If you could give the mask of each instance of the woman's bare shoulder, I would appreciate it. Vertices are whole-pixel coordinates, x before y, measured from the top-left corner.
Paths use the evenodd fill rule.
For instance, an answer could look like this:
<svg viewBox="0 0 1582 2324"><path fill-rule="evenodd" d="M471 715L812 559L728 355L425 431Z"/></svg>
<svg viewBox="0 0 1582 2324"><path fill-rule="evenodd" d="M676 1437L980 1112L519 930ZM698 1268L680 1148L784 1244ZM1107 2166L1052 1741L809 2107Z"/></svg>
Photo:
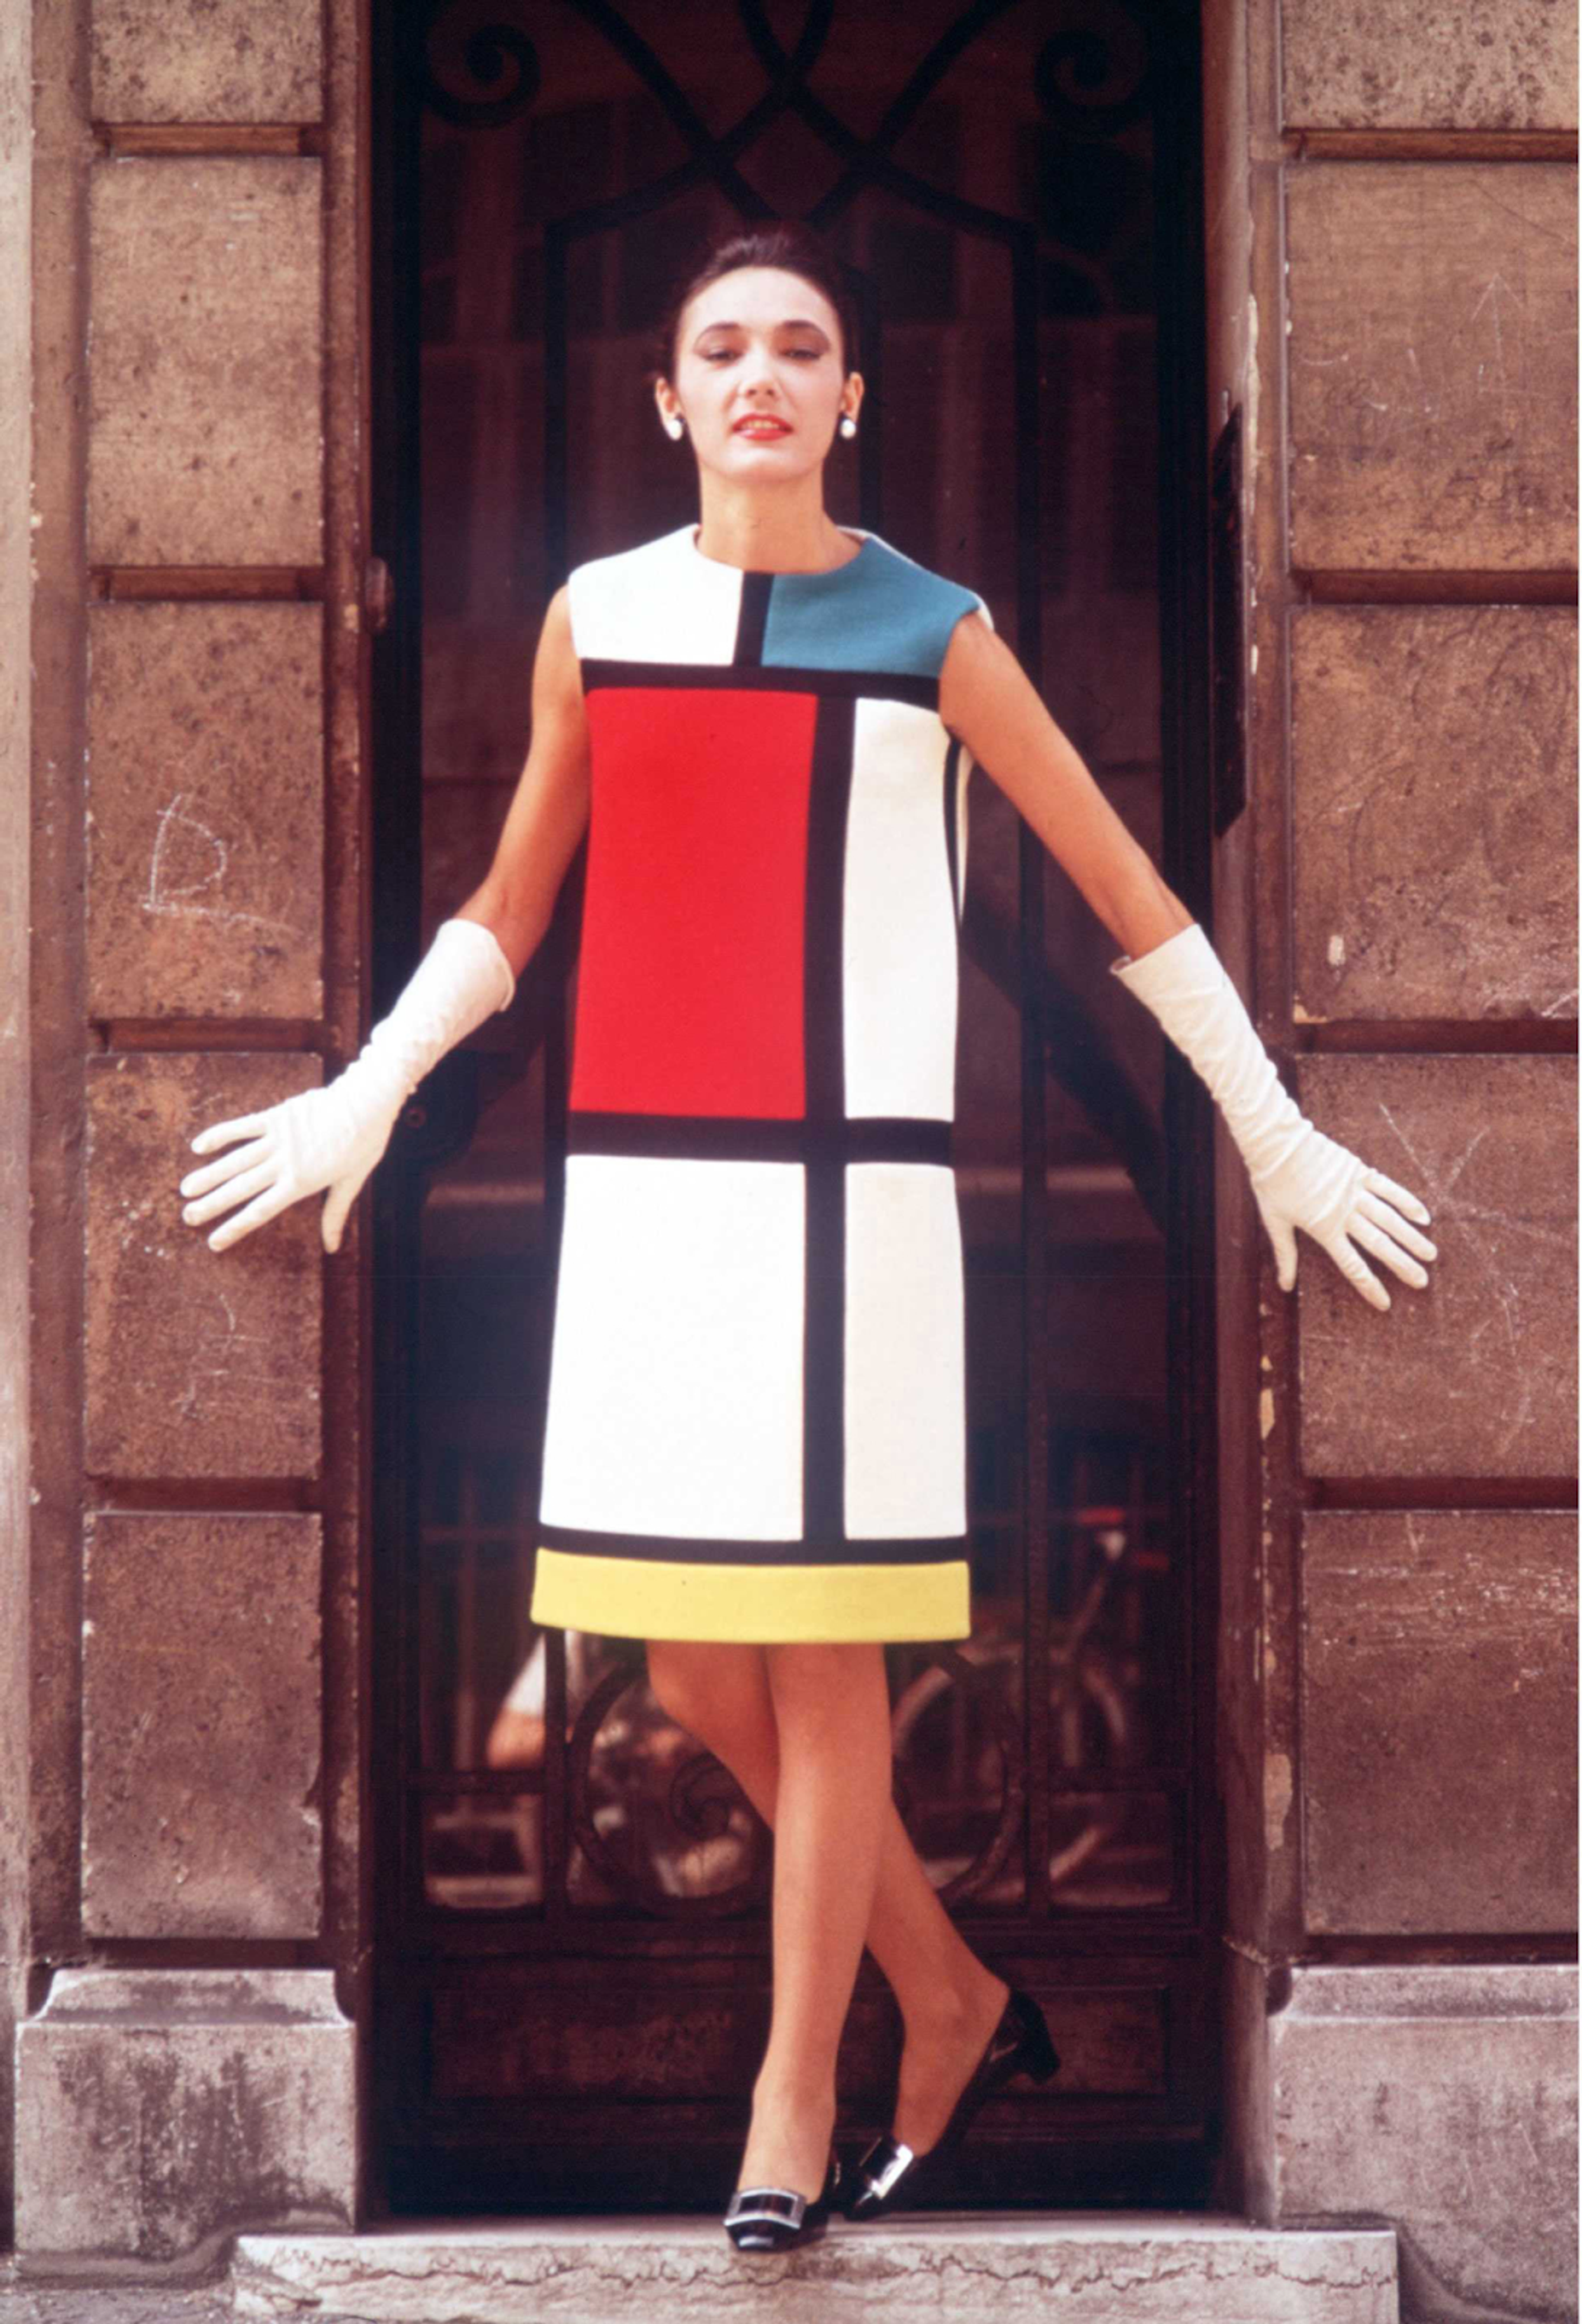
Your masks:
<svg viewBox="0 0 1582 2324"><path fill-rule="evenodd" d="M939 713L949 732L959 736L963 721L970 724L1003 696L1005 687L1026 687L1030 685L1014 653L976 605L962 614L953 628L939 673Z"/></svg>

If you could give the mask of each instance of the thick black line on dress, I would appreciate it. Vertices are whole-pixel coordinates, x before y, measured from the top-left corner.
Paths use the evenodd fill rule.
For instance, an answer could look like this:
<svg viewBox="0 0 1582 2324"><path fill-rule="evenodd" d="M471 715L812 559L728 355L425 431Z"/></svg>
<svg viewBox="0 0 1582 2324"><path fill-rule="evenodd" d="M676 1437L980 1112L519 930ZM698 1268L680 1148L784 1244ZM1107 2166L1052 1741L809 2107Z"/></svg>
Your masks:
<svg viewBox="0 0 1582 2324"><path fill-rule="evenodd" d="M763 572L743 572L736 637L733 660L735 667L761 666L765 629L773 575Z"/></svg>
<svg viewBox="0 0 1582 2324"><path fill-rule="evenodd" d="M579 1554L679 1561L683 1563L723 1563L798 1568L869 1564L929 1564L958 1562L966 1555L966 1536L857 1538L810 1552L802 1539L780 1540L664 1536L584 1529L539 1519L537 1539L545 1546Z"/></svg>
<svg viewBox="0 0 1582 2324"><path fill-rule="evenodd" d="M961 745L958 738L951 737L946 755L943 785L946 852L950 886L958 920L960 917L962 901L958 858L958 781Z"/></svg>
<svg viewBox="0 0 1582 2324"><path fill-rule="evenodd" d="M902 701L938 712L939 678L909 673L740 663L697 664L587 659L579 662L584 695L598 688L765 690L817 695L820 699L865 697Z"/></svg>
<svg viewBox="0 0 1582 2324"><path fill-rule="evenodd" d="M780 1118L678 1116L582 1109L567 1111L567 1152L663 1157L802 1162L811 1152L830 1162L873 1160L951 1165L951 1122L942 1119L874 1117L818 1122Z"/></svg>
<svg viewBox="0 0 1582 2324"><path fill-rule="evenodd" d="M809 1557L828 1556L845 1542L844 1334L846 1295L846 1139L844 1046L843 912L847 837L853 768L856 706L850 696L820 695L817 710L810 774L804 921L804 1157L806 1196L804 1330L803 1529Z"/></svg>

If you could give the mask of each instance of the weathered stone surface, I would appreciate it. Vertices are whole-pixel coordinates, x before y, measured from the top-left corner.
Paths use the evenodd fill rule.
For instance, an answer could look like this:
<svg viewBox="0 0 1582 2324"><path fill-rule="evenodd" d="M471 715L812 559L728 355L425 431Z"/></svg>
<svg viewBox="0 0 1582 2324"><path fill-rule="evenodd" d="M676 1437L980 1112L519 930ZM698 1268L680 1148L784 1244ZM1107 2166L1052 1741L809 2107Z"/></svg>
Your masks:
<svg viewBox="0 0 1582 2324"><path fill-rule="evenodd" d="M1291 622L1291 732L1296 1004L1304 1019L1577 1015L1577 616L1573 608L1328 606L1312 606Z"/></svg>
<svg viewBox="0 0 1582 2324"><path fill-rule="evenodd" d="M1574 1967L1403 1966L1294 1969L1289 2004L1270 2016L1277 2217L1290 2226L1346 2214L1389 2218L1400 2241L1402 2315L1415 2320L1526 2318L1557 2323L1577 2314L1577 1972Z"/></svg>
<svg viewBox="0 0 1582 2324"><path fill-rule="evenodd" d="M1392 1299L1387 1314L1367 1306L1318 1244L1299 1233L1302 1466L1314 1476L1569 1476L1575 1468L1577 1376L1576 1231L1577 1078L1575 1059L1541 1056L1304 1056L1296 1073L1298 1101L1314 1124L1420 1198L1431 1213L1426 1232L1439 1252L1420 1291L1363 1252Z"/></svg>
<svg viewBox="0 0 1582 2324"><path fill-rule="evenodd" d="M1565 128L1577 124L1576 52L1577 16L1575 0L1503 0L1495 18L1473 9L1443 11L1433 18L1433 38L1424 38L1424 14L1414 0L1282 0L1280 12L1283 75L1283 118L1285 126L1519 128Z"/></svg>
<svg viewBox="0 0 1582 2324"><path fill-rule="evenodd" d="M51 1555L31 1499L50 1474L48 1436L32 1419L49 1360L48 1332L29 1310L51 1225L30 1200L31 1171L49 1150L50 1131L39 1120L33 1076L47 1056L47 1005L35 1013L31 922L48 915L50 847L32 844L37 823L48 820L49 779L36 772L51 756L51 737L69 714L51 684L52 666L37 607L51 592L51 560L32 553L29 523L50 502L55 467L40 419L45 381L53 376L51 300L33 286L49 279L68 224L68 203L40 198L48 117L35 112L33 79L47 77L51 51L48 28L36 36L31 9L0 10L0 2215L8 2205L11 2179L11 2063L14 2019L23 2003L40 1909L31 1863L43 1801L30 1778L34 1753L48 1753L47 1728L32 1718L29 1664L37 1632L46 1619L36 1571Z"/></svg>
<svg viewBox="0 0 1582 2324"><path fill-rule="evenodd" d="M1311 163L1287 177L1290 306L1291 530L1292 563L1302 568L1569 568L1576 560L1576 171L1566 164L1369 162Z"/></svg>
<svg viewBox="0 0 1582 2324"><path fill-rule="evenodd" d="M67 1969L57 1972L43 2008L18 2029L17 2247L26 2267L93 2258L174 2261L242 2227L347 2227L354 2216L356 2144L354 2026L338 2011L329 1970Z"/></svg>
<svg viewBox="0 0 1582 2324"><path fill-rule="evenodd" d="M112 2282L96 2274L91 2292L74 2282L46 2283L27 2277L14 2254L0 2257L0 2324L231 2324L235 2312L227 2283L208 2279L200 2284ZM337 2324L337 2319L319 2316L313 2324Z"/></svg>
<svg viewBox="0 0 1582 2324"><path fill-rule="evenodd" d="M201 1161L190 1148L199 1129L255 1111L322 1081L321 1061L301 1055L136 1053L88 1059L86 1273L86 1462L94 1475L134 1478L318 1476L320 1463L321 1195L298 1202L223 1252L210 1250L207 1238L219 1222L195 1228L183 1222L180 1181Z"/></svg>
<svg viewBox="0 0 1582 2324"><path fill-rule="evenodd" d="M88 555L96 564L316 565L322 556L321 282L320 167L317 158L221 157L106 160L93 171L89 201L94 319L89 372Z"/></svg>
<svg viewBox="0 0 1582 2324"><path fill-rule="evenodd" d="M310 1937L318 1932L321 1894L319 1627L321 1519L313 1514L97 1512L88 1518L84 1636L83 1922L91 1933L118 1936Z"/></svg>
<svg viewBox="0 0 1582 2324"><path fill-rule="evenodd" d="M91 106L96 119L117 122L312 122L321 116L322 35L317 0L272 0L264 18L252 0L164 0L152 10L143 0L92 0L90 32Z"/></svg>
<svg viewBox="0 0 1582 2324"><path fill-rule="evenodd" d="M1311 1931L1390 1933L1550 1932L1572 1925L1577 1906L1577 1523L1574 1512L1317 1510L1305 1514L1302 1529L1303 1896L1306 1924Z"/></svg>
<svg viewBox="0 0 1582 2324"><path fill-rule="evenodd" d="M528 2314L546 2324L604 2324L629 2309L651 2324L697 2319L757 2319L772 2310L777 2324L820 2324L843 2318L959 2319L976 2324L986 2315L1043 2321L1053 2312L1078 2324L1396 2324L1394 2237L1375 2227L1276 2234L1220 2215L1057 2213L989 2216L956 2214L859 2224L836 2218L824 2238L783 2256L735 2253L716 2221L689 2218L558 2220L435 2233L393 2231L339 2239L248 2236L239 2241L232 2271L236 2315L254 2319L343 2313L409 2324L513 2324Z"/></svg>
<svg viewBox="0 0 1582 2324"><path fill-rule="evenodd" d="M318 1017L321 1012L323 787L322 609L317 604L106 603L90 610L88 1005L95 1016Z"/></svg>

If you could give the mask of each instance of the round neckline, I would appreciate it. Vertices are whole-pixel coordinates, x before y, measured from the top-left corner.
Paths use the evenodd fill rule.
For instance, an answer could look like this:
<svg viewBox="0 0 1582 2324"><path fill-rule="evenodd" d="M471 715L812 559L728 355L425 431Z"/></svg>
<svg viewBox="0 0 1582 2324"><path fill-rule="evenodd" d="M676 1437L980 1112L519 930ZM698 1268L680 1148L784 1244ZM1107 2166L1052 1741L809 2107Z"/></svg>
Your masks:
<svg viewBox="0 0 1582 2324"><path fill-rule="evenodd" d="M810 570L790 570L738 567L725 560L713 558L701 550L697 538L701 526L690 523L682 529L687 545L696 558L722 571L741 575L751 575L775 579L800 581L830 578L856 564L869 547L874 535L845 527L838 528L846 537L858 540L857 554L838 565Z"/></svg>

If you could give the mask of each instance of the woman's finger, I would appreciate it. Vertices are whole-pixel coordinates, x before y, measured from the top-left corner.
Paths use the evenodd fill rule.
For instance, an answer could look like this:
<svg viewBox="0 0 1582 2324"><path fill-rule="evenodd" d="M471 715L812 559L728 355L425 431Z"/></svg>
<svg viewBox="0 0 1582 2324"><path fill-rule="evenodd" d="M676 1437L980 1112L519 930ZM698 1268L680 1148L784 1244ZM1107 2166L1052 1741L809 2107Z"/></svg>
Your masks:
<svg viewBox="0 0 1582 2324"><path fill-rule="evenodd" d="M1357 1208L1421 1260L1431 1260L1438 1257L1437 1246L1403 1218L1394 1206L1365 1185L1359 1191L1355 1199Z"/></svg>
<svg viewBox="0 0 1582 2324"><path fill-rule="evenodd" d="M1398 1206L1405 1215L1420 1226L1429 1225L1430 1215L1427 1208L1415 1194L1400 1185L1376 1168L1370 1167L1365 1171L1363 1184Z"/></svg>
<svg viewBox="0 0 1582 2324"><path fill-rule="evenodd" d="M238 1137L263 1129L266 1122L266 1114L258 1112L208 1125L191 1140L191 1150L198 1153L207 1153L232 1141Z"/></svg>
<svg viewBox="0 0 1582 2324"><path fill-rule="evenodd" d="M241 1172L255 1167L270 1150L270 1140L264 1136L237 1147L204 1168L190 1173L180 1181L179 1191L184 1198L202 1195Z"/></svg>
<svg viewBox="0 0 1582 2324"><path fill-rule="evenodd" d="M1356 1210L1348 1222L1347 1231L1365 1249L1384 1263L1402 1279L1418 1288L1423 1288L1429 1281L1427 1270L1366 1215Z"/></svg>
<svg viewBox="0 0 1582 2324"><path fill-rule="evenodd" d="M1346 1231L1340 1230L1326 1240L1324 1245L1346 1277L1372 1305L1383 1312L1387 1311L1392 1305L1389 1293L1348 1240Z"/></svg>
<svg viewBox="0 0 1582 2324"><path fill-rule="evenodd" d="M208 1237L208 1247L215 1251L223 1251L288 1207L291 1198L274 1186L257 1196L247 1207Z"/></svg>
<svg viewBox="0 0 1582 2324"><path fill-rule="evenodd" d="M211 1218L231 1210L275 1182L279 1175L278 1163L273 1158L269 1158L224 1183L204 1199L189 1204L183 1212L183 1221L193 1225L203 1225Z"/></svg>

